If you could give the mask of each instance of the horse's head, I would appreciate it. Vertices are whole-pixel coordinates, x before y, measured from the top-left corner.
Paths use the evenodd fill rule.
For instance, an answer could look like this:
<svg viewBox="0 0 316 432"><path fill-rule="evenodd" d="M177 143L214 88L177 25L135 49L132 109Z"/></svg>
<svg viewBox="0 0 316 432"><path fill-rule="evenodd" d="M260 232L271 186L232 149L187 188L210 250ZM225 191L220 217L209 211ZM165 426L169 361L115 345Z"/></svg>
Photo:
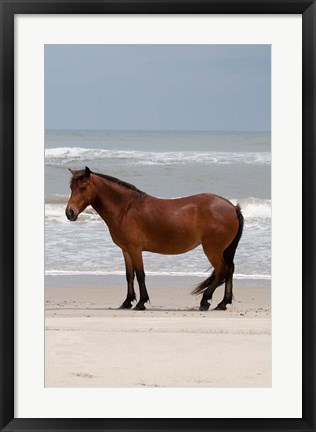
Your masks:
<svg viewBox="0 0 316 432"><path fill-rule="evenodd" d="M65 213L67 217L70 221L76 221L80 213L89 205L94 201L95 197L95 192L93 182L91 176L91 172L89 168L85 166L85 169L76 171L76 170L69 169L72 175L72 178L70 183L71 195L68 202Z"/></svg>

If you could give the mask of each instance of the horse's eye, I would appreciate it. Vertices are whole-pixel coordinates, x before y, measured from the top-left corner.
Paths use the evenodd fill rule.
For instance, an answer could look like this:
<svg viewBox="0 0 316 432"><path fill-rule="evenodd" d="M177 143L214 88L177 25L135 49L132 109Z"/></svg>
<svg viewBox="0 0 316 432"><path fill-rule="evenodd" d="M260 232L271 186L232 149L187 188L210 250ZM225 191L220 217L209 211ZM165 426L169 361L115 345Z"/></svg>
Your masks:
<svg viewBox="0 0 316 432"><path fill-rule="evenodd" d="M84 191L88 188L85 186L81 186L80 189L82 191Z"/></svg>

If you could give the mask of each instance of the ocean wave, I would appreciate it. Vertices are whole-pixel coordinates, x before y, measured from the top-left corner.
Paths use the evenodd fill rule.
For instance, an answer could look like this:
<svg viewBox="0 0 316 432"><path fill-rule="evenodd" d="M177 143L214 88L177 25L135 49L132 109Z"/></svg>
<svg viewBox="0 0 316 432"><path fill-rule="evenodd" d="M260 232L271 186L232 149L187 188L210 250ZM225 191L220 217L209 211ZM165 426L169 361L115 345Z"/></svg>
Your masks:
<svg viewBox="0 0 316 432"><path fill-rule="evenodd" d="M235 206L238 202L241 207L245 219L254 222L253 219L259 219L259 220L271 218L271 199L261 199L252 197L241 199L232 199L230 200ZM69 195L51 195L45 198L45 219L58 222L67 222L65 215L65 208L69 198ZM81 214L80 218L81 222L94 221L100 220L98 215L90 206Z"/></svg>
<svg viewBox="0 0 316 432"><path fill-rule="evenodd" d="M260 219L271 218L271 199L262 199L251 197L247 198L241 199L232 199L231 201L234 205L239 204L242 210L243 215L245 219L255 218Z"/></svg>
<svg viewBox="0 0 316 432"><path fill-rule="evenodd" d="M91 270L92 271L86 270L82 271L76 270L46 270L44 275L51 276L107 276L125 276L125 271L113 271ZM170 276L189 277L187 276L204 277L205 279L206 273L196 272L161 272L147 271L145 275L152 276ZM250 279L271 280L271 275L265 274L240 274L236 273L238 274L234 274L234 278L239 279Z"/></svg>
<svg viewBox="0 0 316 432"><path fill-rule="evenodd" d="M66 201L51 203L45 203L45 221L49 223L53 222L62 223L67 223L69 222L65 214L65 210L68 197ZM93 221L97 222L101 221L100 217L95 211L95 210L90 207L88 207L80 214L80 218L78 219L79 223L84 223ZM63 196L58 196L61 197Z"/></svg>
<svg viewBox="0 0 316 432"><path fill-rule="evenodd" d="M155 152L111 150L107 149L91 149L76 147L58 147L45 150L45 161L46 165L55 166L68 166L72 163L81 163L84 165L89 162L98 161L106 159L119 160L130 165L181 165L189 163L195 164L220 165L243 164L250 165L269 165L271 162L271 152L194 152L190 151L172 152Z"/></svg>

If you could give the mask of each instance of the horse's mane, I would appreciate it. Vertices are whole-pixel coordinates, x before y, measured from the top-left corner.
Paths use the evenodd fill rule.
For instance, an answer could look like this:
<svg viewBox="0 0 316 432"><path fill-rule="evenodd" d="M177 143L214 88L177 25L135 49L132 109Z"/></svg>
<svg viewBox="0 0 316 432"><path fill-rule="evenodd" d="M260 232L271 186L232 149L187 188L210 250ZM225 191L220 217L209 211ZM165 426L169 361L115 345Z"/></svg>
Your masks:
<svg viewBox="0 0 316 432"><path fill-rule="evenodd" d="M91 170L91 173L107 180L114 183L136 192L137 192L143 196L145 193L137 188L136 186L126 182L114 177L107 175L99 173L93 172Z"/></svg>
<svg viewBox="0 0 316 432"><path fill-rule="evenodd" d="M130 190L132 190L136 192L142 196L142 197L146 195L146 193L140 190L135 186L131 184L114 177L107 175L90 171L90 173L116 184ZM70 183L71 183L72 186L75 182L86 174L86 170L79 170L74 173Z"/></svg>

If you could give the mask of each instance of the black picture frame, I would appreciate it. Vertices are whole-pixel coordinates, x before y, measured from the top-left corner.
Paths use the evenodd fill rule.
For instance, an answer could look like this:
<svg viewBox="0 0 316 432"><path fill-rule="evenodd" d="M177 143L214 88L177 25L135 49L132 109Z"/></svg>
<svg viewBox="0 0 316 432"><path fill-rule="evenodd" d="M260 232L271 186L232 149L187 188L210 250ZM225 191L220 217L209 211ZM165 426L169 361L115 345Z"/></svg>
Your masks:
<svg viewBox="0 0 316 432"><path fill-rule="evenodd" d="M315 127L316 123L315 86L316 56L316 1L294 0L172 0L167 1L153 0L90 0L33 0L0 0L1 63L0 74L1 97L0 126L1 134L0 157L0 221L1 225L0 250L0 276L1 280L0 317L1 326L0 331L0 431L70 431L153 430L157 431L194 430L259 430L279 430L314 431L316 407L315 400L315 322L314 313L316 309L315 298L315 271L313 266L315 259L315 231L314 227L315 205ZM227 419L223 418L209 419L143 419L66 419L14 418L14 222L14 14L114 14L121 14L254 14L302 14L303 30L303 193L303 274L302 278L303 294L303 357L302 396L303 415L301 419L278 418L274 419ZM286 293L283 300L286 304Z"/></svg>

